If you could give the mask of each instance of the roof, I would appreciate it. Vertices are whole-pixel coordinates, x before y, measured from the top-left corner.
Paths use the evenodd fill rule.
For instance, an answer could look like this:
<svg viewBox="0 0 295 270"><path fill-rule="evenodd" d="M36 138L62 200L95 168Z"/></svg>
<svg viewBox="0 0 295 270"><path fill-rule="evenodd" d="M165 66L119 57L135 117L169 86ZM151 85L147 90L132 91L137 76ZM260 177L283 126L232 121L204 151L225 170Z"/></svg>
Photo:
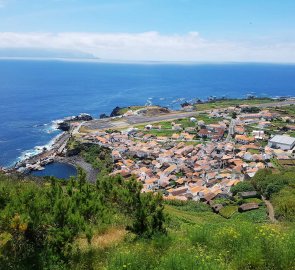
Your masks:
<svg viewBox="0 0 295 270"><path fill-rule="evenodd" d="M291 145L295 143L295 138L285 135L275 135L274 137L270 139L270 142L273 143L278 143L282 144Z"/></svg>
<svg viewBox="0 0 295 270"><path fill-rule="evenodd" d="M259 208L259 205L256 203L247 203L245 204L244 204L239 207L239 211L245 211L257 209Z"/></svg>
<svg viewBox="0 0 295 270"><path fill-rule="evenodd" d="M253 137L249 137L245 135L236 135L235 138L236 140L249 141L254 141L254 138Z"/></svg>

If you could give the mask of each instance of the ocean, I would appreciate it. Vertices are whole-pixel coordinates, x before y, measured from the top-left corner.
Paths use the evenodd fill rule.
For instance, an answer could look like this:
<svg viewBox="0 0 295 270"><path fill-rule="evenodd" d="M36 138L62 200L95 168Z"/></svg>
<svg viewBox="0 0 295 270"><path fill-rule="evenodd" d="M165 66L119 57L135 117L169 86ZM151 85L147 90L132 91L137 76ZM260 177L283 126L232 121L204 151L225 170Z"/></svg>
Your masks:
<svg viewBox="0 0 295 270"><path fill-rule="evenodd" d="M295 96L295 65L267 64L162 64L156 63L134 64L97 63L85 62L0 60L0 166L9 166L25 156L34 154L51 141L60 132L55 129L54 120L82 113L88 113L96 117L103 113L109 114L115 106L121 106L151 104L162 105L177 109L182 101L197 98L205 99L210 96L223 97L244 97L248 94L260 96Z"/></svg>

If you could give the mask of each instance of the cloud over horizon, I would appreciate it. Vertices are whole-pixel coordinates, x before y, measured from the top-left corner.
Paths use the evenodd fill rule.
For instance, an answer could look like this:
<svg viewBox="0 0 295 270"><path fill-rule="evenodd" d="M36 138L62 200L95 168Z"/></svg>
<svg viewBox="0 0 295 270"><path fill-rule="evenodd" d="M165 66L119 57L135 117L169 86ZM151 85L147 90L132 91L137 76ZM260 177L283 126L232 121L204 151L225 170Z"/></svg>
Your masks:
<svg viewBox="0 0 295 270"><path fill-rule="evenodd" d="M30 33L0 32L0 48L35 49L73 51L90 54L98 58L109 60L144 61L189 61L212 62L224 62L228 61L245 62L272 62L295 63L295 42L278 42L267 40L263 40L249 42L233 41L211 40L203 38L198 32L192 32L182 35L175 34L167 35L160 34L159 32L151 31L152 32L132 33L92 33L74 32L52 33Z"/></svg>

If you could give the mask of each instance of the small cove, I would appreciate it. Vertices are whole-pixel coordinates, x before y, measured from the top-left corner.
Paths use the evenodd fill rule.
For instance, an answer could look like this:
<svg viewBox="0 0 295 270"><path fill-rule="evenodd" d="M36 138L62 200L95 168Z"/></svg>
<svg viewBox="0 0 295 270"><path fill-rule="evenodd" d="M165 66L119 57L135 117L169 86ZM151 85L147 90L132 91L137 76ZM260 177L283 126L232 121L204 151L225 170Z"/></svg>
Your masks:
<svg viewBox="0 0 295 270"><path fill-rule="evenodd" d="M77 174L77 169L73 166L68 164L55 162L56 163L53 163L46 165L44 170L40 171L33 171L31 174L35 176L42 176L40 177L49 176L53 176L59 178L67 179L72 176L76 176Z"/></svg>

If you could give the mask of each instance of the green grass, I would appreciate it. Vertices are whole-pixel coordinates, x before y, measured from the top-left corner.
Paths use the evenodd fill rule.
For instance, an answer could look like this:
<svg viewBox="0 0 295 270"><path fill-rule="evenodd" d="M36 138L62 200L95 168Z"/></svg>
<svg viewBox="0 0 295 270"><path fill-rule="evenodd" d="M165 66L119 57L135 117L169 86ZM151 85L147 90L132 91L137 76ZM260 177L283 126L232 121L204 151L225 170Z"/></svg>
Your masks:
<svg viewBox="0 0 295 270"><path fill-rule="evenodd" d="M169 130L150 130L148 131L142 131L146 134L150 134L158 137L170 137L175 133L179 134L180 133L179 131Z"/></svg>
<svg viewBox="0 0 295 270"><path fill-rule="evenodd" d="M128 106L130 107L125 107L120 109L119 111L119 115L122 115L131 110L133 110L133 111L145 108L147 106Z"/></svg>
<svg viewBox="0 0 295 270"><path fill-rule="evenodd" d="M161 129L170 129L171 131L172 127L172 121L163 121L159 122L152 123L152 125L157 126L161 125L159 126L161 126ZM135 127L139 129L144 129L147 124L143 124L145 125L136 125Z"/></svg>
<svg viewBox="0 0 295 270"><path fill-rule="evenodd" d="M167 226L168 234L154 237L153 239L139 239L128 233L123 241L105 249L99 248L93 249L86 255L82 253L72 269L104 269L108 270L125 269L175 270L202 269L223 270L230 269L234 270L255 269L263 270L270 269L283 270L294 269L295 252L295 226L291 224L272 224L268 222L265 209L261 207L260 209L243 213L234 213L231 219L226 219L212 212L207 205L190 202L166 202L165 209L167 216Z"/></svg>
<svg viewBox="0 0 295 270"><path fill-rule="evenodd" d="M206 110L219 108L223 108L231 106L235 106L243 104L252 105L259 104L275 102L271 99L267 98L258 98L256 99L229 99L217 101L214 101L202 104L196 104L195 106L197 110Z"/></svg>
<svg viewBox="0 0 295 270"><path fill-rule="evenodd" d="M238 211L238 206L234 205L229 205L224 207L220 210L219 214L225 218L231 218L232 215Z"/></svg>
<svg viewBox="0 0 295 270"><path fill-rule="evenodd" d="M180 125L184 128L192 127L196 127L196 123L195 123L189 120L191 119L188 118L183 118L185 119L180 119L173 121L177 124L182 124Z"/></svg>
<svg viewBox="0 0 295 270"><path fill-rule="evenodd" d="M242 213L237 212L232 215L231 220L236 221L234 220L240 221L258 223L266 223L268 222L268 218L266 208L264 207L260 207L260 208L255 210L249 211Z"/></svg>
<svg viewBox="0 0 295 270"><path fill-rule="evenodd" d="M209 117L209 115L207 114L202 113L198 115L197 114L196 118L198 121L202 121L200 120L204 121L205 124L215 124L223 120L223 118L214 117L213 119L213 117Z"/></svg>
<svg viewBox="0 0 295 270"><path fill-rule="evenodd" d="M289 106L285 106L282 108L276 108L275 111L280 113L281 115L286 116L291 116L295 117L295 105L291 105Z"/></svg>
<svg viewBox="0 0 295 270"><path fill-rule="evenodd" d="M246 198L248 199L244 199L243 198L242 203L255 203L260 204L264 202L260 199L258 198Z"/></svg>
<svg viewBox="0 0 295 270"><path fill-rule="evenodd" d="M274 195L273 196L271 200L274 206L275 212L276 217L281 220L285 220L293 222L295 222L295 188L289 187L285 187L278 193Z"/></svg>
<svg viewBox="0 0 295 270"><path fill-rule="evenodd" d="M270 160L274 167L278 169L282 169L283 167L279 162L277 159L273 158Z"/></svg>
<svg viewBox="0 0 295 270"><path fill-rule="evenodd" d="M260 154L260 151L257 149L249 149L248 151L252 154Z"/></svg>

